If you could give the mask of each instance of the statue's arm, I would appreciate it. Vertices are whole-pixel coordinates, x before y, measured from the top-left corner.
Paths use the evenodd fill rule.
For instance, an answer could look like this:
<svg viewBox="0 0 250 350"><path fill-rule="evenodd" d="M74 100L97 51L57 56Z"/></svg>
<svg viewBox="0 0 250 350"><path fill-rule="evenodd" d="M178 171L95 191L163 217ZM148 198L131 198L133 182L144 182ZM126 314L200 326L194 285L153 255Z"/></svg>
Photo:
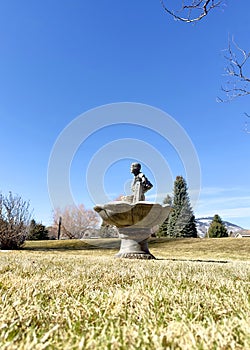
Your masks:
<svg viewBox="0 0 250 350"><path fill-rule="evenodd" d="M141 173L140 175L141 181L143 185L143 191L146 192L152 188L153 186L151 182L149 181L145 175Z"/></svg>

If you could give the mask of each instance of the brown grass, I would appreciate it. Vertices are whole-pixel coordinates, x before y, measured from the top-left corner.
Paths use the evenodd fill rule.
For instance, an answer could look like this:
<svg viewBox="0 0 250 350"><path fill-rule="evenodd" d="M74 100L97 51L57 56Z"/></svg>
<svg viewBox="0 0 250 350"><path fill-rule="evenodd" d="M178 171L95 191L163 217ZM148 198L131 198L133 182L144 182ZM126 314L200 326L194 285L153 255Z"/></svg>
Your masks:
<svg viewBox="0 0 250 350"><path fill-rule="evenodd" d="M57 242L27 242L26 250L0 253L0 348L4 350L22 350L61 349L65 350L88 349L146 349L180 349L184 350L209 349L250 349L250 259L249 250L250 240L237 239L181 240L172 241L164 240L153 240L150 244L150 249L159 260L149 261L118 259L113 258L119 244L118 240L110 240L114 248L103 247L103 239L92 244L97 249L87 249L90 242L69 241ZM216 263L222 261L231 261L227 263Z"/></svg>

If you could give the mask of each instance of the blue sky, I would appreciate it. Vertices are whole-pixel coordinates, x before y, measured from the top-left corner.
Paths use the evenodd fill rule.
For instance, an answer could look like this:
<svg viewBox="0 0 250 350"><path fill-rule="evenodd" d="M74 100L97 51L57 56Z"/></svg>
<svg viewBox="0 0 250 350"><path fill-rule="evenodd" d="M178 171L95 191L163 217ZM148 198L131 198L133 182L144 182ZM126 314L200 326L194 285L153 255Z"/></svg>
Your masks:
<svg viewBox="0 0 250 350"><path fill-rule="evenodd" d="M14 0L0 3L0 108L1 136L0 141L1 157L0 190L4 193L11 191L30 201L36 220L49 224L52 220L52 207L47 186L47 172L50 156L57 139L77 117L88 111L103 105L122 102L128 102L148 105L161 110L171 116L190 138L199 158L201 173L201 188L199 200L194 209L196 217L218 214L225 219L250 229L250 187L249 183L250 163L250 135L243 131L246 118L244 112L250 113L250 101L248 97L237 99L229 103L216 103L216 96L224 97L221 88L225 64L223 49L227 47L229 36L233 35L237 43L246 50L250 50L249 34L250 28L249 19L250 1L228 0L225 8L216 10L201 22L193 26L175 21L164 12L159 1L132 1L120 2L112 0L95 2L86 0L63 1L47 0L42 2ZM75 201L91 208L94 204L86 178L91 161L109 144L113 145L108 153L109 163L99 177L110 200L126 190L130 179L129 164L136 156L126 151L112 162L114 141L128 139L145 142L145 155L149 144L164 158L170 170L166 177L166 193L172 192L174 176L185 175L185 166L171 143L144 127L127 123L107 126L90 135L79 147L73 156L70 166L70 185ZM157 174L163 166L159 160L157 167L143 159L143 169L154 184L153 196L157 187ZM86 119L87 127L92 128L92 122ZM61 155L62 161L67 151L66 146ZM60 188L62 198L64 189Z"/></svg>

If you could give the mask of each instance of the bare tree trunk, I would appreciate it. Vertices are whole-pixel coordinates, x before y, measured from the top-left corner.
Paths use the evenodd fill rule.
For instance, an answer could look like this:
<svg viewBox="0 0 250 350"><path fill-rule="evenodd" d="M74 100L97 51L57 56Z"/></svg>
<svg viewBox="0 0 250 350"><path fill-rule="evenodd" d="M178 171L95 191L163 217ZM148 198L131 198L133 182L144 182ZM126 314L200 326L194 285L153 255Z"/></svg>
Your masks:
<svg viewBox="0 0 250 350"><path fill-rule="evenodd" d="M62 219L60 215L59 219L58 228L58 235L57 239L60 240L61 231L61 227Z"/></svg>

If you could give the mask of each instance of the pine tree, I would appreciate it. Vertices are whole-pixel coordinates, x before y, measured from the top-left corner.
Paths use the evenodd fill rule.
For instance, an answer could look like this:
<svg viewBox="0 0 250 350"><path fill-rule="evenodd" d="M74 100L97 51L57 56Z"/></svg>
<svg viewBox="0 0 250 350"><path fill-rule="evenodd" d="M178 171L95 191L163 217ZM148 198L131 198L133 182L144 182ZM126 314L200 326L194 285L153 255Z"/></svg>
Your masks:
<svg viewBox="0 0 250 350"><path fill-rule="evenodd" d="M228 232L222 220L218 214L215 214L213 220L210 225L208 231L208 237L215 238L229 237L228 236Z"/></svg>
<svg viewBox="0 0 250 350"><path fill-rule="evenodd" d="M33 218L30 223L29 231L27 239L30 240L45 240L49 239L48 232L48 231L44 225L36 223L36 222Z"/></svg>
<svg viewBox="0 0 250 350"><path fill-rule="evenodd" d="M169 215L159 228L158 233L157 231L157 236L159 237L168 236L167 232L168 222ZM164 198L163 203L163 205L167 205L165 204L172 206L172 201L173 201L171 196L169 195L168 195Z"/></svg>
<svg viewBox="0 0 250 350"><path fill-rule="evenodd" d="M195 219L188 194L187 185L185 179L181 176L177 176L174 185L174 195L173 206L172 210L169 215L167 227L167 236L172 237L197 237L197 231L196 226Z"/></svg>

